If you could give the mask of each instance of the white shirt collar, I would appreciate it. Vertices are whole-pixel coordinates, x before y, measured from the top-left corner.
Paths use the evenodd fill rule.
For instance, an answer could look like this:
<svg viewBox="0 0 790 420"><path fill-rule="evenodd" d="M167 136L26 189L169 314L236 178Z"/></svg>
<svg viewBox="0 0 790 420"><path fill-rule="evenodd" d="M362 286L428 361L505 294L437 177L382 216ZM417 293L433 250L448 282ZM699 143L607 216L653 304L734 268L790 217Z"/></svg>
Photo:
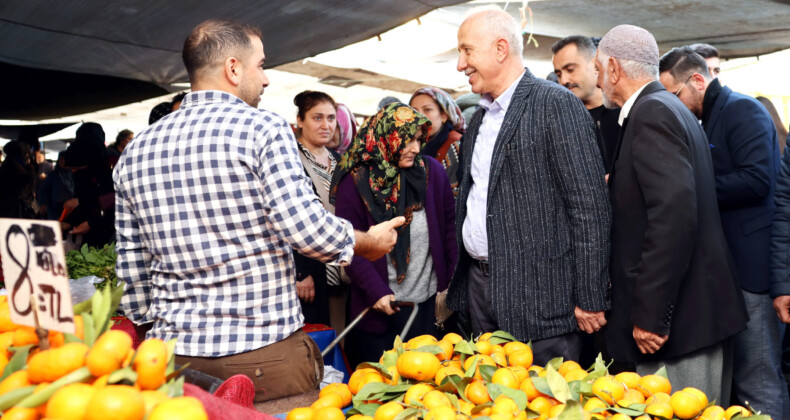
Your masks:
<svg viewBox="0 0 790 420"><path fill-rule="evenodd" d="M498 96L496 100L492 100L491 95L487 93L482 96L479 105L481 106L488 112L491 108L494 103L497 103L502 110L507 110L511 101L513 95L519 83L522 79L526 71L523 71L516 79L508 88L505 92Z"/></svg>
<svg viewBox="0 0 790 420"><path fill-rule="evenodd" d="M619 116L618 123L621 127L624 121L629 115L631 109L636 100L644 89L650 82L647 82L629 97L622 107Z"/></svg>

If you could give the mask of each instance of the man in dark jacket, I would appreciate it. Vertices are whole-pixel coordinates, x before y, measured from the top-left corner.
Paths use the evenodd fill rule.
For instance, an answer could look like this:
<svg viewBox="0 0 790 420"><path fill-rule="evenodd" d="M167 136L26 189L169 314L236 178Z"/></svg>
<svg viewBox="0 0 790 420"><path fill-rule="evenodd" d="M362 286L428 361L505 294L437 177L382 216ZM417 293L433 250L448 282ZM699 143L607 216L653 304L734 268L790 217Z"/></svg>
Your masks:
<svg viewBox="0 0 790 420"><path fill-rule="evenodd" d="M650 374L665 365L674 389L692 386L701 389L711 400L728 401L731 372L724 343L730 337L745 328L747 317L742 295L735 278L719 216L713 171L707 139L696 119L680 101L657 81L659 58L657 45L653 35L640 27L621 25L609 31L599 45L597 60L599 74L598 85L602 88L606 107L621 106L622 141L609 180L613 216L611 269L612 283L612 309L606 333L607 346L616 360L636 362L638 374Z"/></svg>
<svg viewBox="0 0 790 420"><path fill-rule="evenodd" d="M734 92L710 76L705 60L688 46L672 49L661 58L659 69L661 83L679 98L701 121L709 142L715 177L717 195L722 224L745 300L750 319L746 329L733 338L733 404L749 403L754 408L775 418L790 418L790 402L780 367L780 324L774 312L769 294L769 274L771 226L774 207L774 192L779 163L778 141L772 119L763 106L753 98Z"/></svg>
<svg viewBox="0 0 790 420"><path fill-rule="evenodd" d="M608 266L610 214L606 196L603 166L596 146L592 120L580 101L568 90L554 83L535 78L522 64L522 37L520 28L513 18L502 10L488 9L471 13L458 30L459 69L468 75L473 92L482 94L481 107L474 115L464 136L462 153L465 158L456 210L456 234L459 250L459 259L447 297L450 309L469 310L474 333L503 329L523 341L532 340L536 364L543 364L556 355L578 360L581 347L580 329L590 334L605 325L604 311L608 309Z"/></svg>
<svg viewBox="0 0 790 420"><path fill-rule="evenodd" d="M781 322L790 325L790 154L787 150L788 146L785 146L785 151L782 155L774 199L776 206L773 219L771 243L771 280L770 295L774 300L774 307ZM782 346L782 356L783 372L790 392L790 335L785 328L785 334Z"/></svg>
<svg viewBox="0 0 790 420"><path fill-rule="evenodd" d="M584 36L575 35L564 38L556 42L552 47L554 71L558 78L558 83L566 87L581 100L595 122L596 135L606 174L610 171L619 138L620 127L618 124L619 108L608 109L604 106L601 90L597 86L597 75L595 68L596 45L592 38Z"/></svg>

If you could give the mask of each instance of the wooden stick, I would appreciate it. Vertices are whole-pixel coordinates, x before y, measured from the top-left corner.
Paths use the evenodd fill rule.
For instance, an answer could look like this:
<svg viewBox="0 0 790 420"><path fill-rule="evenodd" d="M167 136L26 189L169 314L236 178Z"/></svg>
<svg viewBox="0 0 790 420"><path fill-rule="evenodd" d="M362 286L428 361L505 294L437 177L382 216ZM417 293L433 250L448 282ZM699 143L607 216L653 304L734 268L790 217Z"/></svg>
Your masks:
<svg viewBox="0 0 790 420"><path fill-rule="evenodd" d="M35 326L35 331L38 337L39 341L39 350L46 350L50 347L48 339L48 331L40 327L38 319L38 312L37 305L35 301L35 294L31 294L31 302L33 310Z"/></svg>

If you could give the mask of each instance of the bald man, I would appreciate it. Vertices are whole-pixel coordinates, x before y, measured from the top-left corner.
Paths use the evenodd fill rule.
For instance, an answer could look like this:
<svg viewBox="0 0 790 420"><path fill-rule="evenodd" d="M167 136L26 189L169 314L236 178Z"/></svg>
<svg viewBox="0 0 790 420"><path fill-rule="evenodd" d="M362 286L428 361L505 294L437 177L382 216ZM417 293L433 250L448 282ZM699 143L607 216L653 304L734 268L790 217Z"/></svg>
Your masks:
<svg viewBox="0 0 790 420"><path fill-rule="evenodd" d="M522 65L522 31L512 17L500 9L474 10L458 30L459 70L467 74L473 92L481 94L480 108L472 118L462 144L464 160L456 213L459 261L448 295L448 304L455 310L469 310L474 333L504 329L523 341L532 340L536 363L543 364L557 355L578 361L581 348L581 334L597 331L606 323L604 312L609 306L607 295L610 215L604 180L604 173L591 118L581 102L571 92L560 85L536 78Z"/></svg>

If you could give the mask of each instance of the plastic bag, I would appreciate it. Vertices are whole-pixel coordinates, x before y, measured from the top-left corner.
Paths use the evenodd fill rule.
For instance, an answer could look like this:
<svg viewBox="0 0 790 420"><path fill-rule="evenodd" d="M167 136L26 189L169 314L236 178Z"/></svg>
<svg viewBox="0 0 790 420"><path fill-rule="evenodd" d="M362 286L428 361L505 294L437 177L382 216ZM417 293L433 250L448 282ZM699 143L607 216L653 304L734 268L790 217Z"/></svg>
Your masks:
<svg viewBox="0 0 790 420"><path fill-rule="evenodd" d="M72 298L72 304L80 303L91 298L96 290L95 285L105 281L97 276L86 276L78 279L69 280L69 286Z"/></svg>
<svg viewBox="0 0 790 420"><path fill-rule="evenodd" d="M322 389L326 386L332 383L342 383L344 378L344 374L330 365L324 365L324 376L320 385Z"/></svg>

